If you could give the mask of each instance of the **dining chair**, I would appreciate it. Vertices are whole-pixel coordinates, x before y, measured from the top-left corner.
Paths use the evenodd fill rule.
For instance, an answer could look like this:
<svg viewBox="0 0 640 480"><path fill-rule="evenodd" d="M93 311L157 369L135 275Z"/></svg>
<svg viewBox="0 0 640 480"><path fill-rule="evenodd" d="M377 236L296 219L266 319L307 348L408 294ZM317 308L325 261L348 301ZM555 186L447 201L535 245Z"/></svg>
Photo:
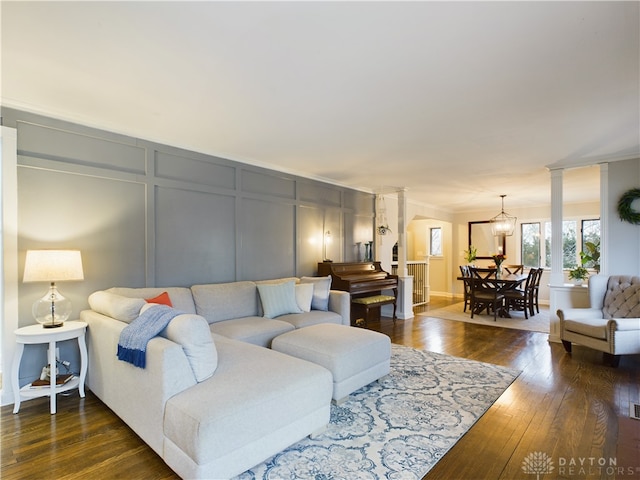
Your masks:
<svg viewBox="0 0 640 480"><path fill-rule="evenodd" d="M493 310L494 321L497 321L497 312L503 305L505 298L504 294L499 292L495 281L486 278L472 277L469 282L471 286L471 299L470 306L471 318L474 318L474 312L479 313L486 308L489 315Z"/></svg>
<svg viewBox="0 0 640 480"><path fill-rule="evenodd" d="M463 311L466 312L468 306L470 308L471 290L470 280L471 276L468 265L461 265L459 266L461 273L461 277L463 277L464 299L464 307Z"/></svg>
<svg viewBox="0 0 640 480"><path fill-rule="evenodd" d="M545 269L541 267L537 269L537 275L531 290L531 299L530 304L531 306L530 311L532 316L535 315L534 310L538 313L540 313L538 297L539 297L539 293L541 280L544 270Z"/></svg>
<svg viewBox="0 0 640 480"><path fill-rule="evenodd" d="M507 265L503 267L508 274L520 274L524 272L524 265Z"/></svg>
<svg viewBox="0 0 640 480"><path fill-rule="evenodd" d="M495 278L497 270L496 268L484 268L469 266L470 276L475 278L486 279Z"/></svg>
<svg viewBox="0 0 640 480"><path fill-rule="evenodd" d="M534 315L532 307L533 297L533 289L536 279L538 276L538 269L534 268L530 268L528 275L523 288L521 289L516 288L504 292L507 311L514 310L523 311L526 319Z"/></svg>

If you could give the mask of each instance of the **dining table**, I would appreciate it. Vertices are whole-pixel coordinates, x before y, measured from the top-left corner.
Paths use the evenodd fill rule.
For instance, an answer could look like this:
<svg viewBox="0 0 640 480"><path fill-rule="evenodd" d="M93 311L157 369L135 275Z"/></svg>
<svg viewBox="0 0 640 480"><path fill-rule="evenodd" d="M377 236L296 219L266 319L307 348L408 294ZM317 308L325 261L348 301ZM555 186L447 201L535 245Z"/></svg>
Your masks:
<svg viewBox="0 0 640 480"><path fill-rule="evenodd" d="M515 289L524 282L525 282L528 276L527 274L503 274L499 276L494 276L485 280L485 285L494 288L498 294L503 294L508 291ZM511 318L506 304L504 302L497 311L497 315L502 318ZM467 276L460 276L456 278L464 282L468 282L475 277ZM479 314L485 307L483 307L473 312L475 314Z"/></svg>

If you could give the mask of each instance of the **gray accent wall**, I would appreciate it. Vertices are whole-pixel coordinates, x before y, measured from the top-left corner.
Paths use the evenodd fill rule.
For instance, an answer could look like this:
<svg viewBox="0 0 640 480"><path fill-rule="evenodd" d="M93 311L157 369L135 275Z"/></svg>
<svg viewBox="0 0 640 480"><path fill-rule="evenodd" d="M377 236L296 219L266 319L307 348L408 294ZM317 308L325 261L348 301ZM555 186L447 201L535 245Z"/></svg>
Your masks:
<svg viewBox="0 0 640 480"><path fill-rule="evenodd" d="M85 281L59 285L60 290L73 298L74 315L87 306L86 299L91 292L113 286L188 286L198 283L214 283L316 274L316 264L323 259L323 231L331 230L332 240L327 253L335 261L356 261L355 241L373 240L374 198L372 194L212 156L133 138L12 109L3 108L3 125L17 129L18 149L18 240L21 279L26 249L75 248L82 250ZM30 311L33 300L46 291L46 284L20 284L20 326L33 323Z"/></svg>
<svg viewBox="0 0 640 480"><path fill-rule="evenodd" d="M81 249L86 280L59 284L59 290L73 302L72 319L88 306L87 299L92 292L114 286L179 286L316 274L317 263L323 259L323 231L331 231L333 243L328 246L327 255L335 261L356 261L355 242L373 240L374 198L372 194L286 173L117 134L13 109L2 108L2 125L17 129L19 326L32 324L31 306L35 300L46 293L47 284L21 283L26 249L64 248ZM45 360L44 353L41 358L24 361L22 370L39 372Z"/></svg>

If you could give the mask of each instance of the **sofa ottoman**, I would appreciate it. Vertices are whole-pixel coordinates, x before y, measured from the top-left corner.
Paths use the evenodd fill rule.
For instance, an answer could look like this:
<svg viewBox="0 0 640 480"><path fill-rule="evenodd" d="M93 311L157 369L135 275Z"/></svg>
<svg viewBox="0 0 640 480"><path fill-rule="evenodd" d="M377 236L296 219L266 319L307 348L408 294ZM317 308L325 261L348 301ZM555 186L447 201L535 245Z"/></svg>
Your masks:
<svg viewBox="0 0 640 480"><path fill-rule="evenodd" d="M390 370L391 343L389 337L381 333L343 325L329 324L318 324L286 333L274 338L271 349L317 364L329 370L333 377L333 400L337 403L341 403L354 391L388 374Z"/></svg>

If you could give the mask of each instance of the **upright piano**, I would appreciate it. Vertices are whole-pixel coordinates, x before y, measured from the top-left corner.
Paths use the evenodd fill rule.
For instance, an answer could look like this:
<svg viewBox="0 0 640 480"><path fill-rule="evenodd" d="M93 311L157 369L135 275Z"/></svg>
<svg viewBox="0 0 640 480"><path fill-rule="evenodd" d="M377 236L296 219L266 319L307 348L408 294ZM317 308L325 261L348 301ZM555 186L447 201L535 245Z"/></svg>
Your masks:
<svg viewBox="0 0 640 480"><path fill-rule="evenodd" d="M371 262L354 262L342 263L326 262L318 263L318 276L332 276L331 289L349 292L351 296L351 324L357 324L360 319L366 325L370 309L379 314L381 305L393 304L394 308L393 317L395 322L397 297L398 277L383 270L378 260ZM383 295L383 290L392 290L394 296Z"/></svg>

